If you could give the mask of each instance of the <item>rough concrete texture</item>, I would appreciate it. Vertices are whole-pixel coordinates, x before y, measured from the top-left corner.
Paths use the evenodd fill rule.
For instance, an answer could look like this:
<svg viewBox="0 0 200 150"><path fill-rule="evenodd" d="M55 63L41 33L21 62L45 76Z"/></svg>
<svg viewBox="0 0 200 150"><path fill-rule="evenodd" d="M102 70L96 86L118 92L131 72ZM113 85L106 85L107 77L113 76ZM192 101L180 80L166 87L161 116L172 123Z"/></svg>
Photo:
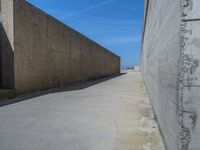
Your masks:
<svg viewBox="0 0 200 150"><path fill-rule="evenodd" d="M200 95L200 69L199 65L200 61L200 55L199 51L200 45L200 31L199 27L200 23L200 0L145 0L145 12L143 34L142 56L141 63L143 75L147 89L152 101L153 106L157 115L159 124L164 137L167 149L172 150L198 150L200 146L199 140L200 138L200 124L199 120L200 112L200 103L199 99Z"/></svg>
<svg viewBox="0 0 200 150"><path fill-rule="evenodd" d="M11 49L3 47L1 51L9 50L9 56L13 56L8 62L13 62L10 67L14 70L12 74L14 79L13 82L13 87L18 94L28 92L42 90L73 82L97 78L119 73L120 71L120 58L114 54L67 26L23 0L1 0L2 5L3 23L3 29L6 34ZM2 84L5 86L8 84Z"/></svg>
<svg viewBox="0 0 200 150"><path fill-rule="evenodd" d="M67 87L66 89L57 90L57 92L29 99L25 97L19 97L13 100L4 101L7 103L0 102L0 116L0 149L5 150L78 150L164 150L162 141L153 113L151 105L139 72L129 72L128 74L112 78L88 82L74 86ZM19 103L13 103L17 101Z"/></svg>

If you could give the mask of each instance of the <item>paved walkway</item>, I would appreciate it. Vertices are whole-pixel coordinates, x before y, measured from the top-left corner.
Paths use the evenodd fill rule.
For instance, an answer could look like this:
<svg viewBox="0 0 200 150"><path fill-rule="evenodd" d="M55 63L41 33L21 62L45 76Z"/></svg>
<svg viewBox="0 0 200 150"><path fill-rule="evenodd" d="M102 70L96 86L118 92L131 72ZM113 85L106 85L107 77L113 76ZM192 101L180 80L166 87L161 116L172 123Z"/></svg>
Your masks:
<svg viewBox="0 0 200 150"><path fill-rule="evenodd" d="M11 104L7 105L1 103L2 107L0 107L0 150L164 150L156 122L152 119L154 118L151 106L139 72L129 72L127 74L105 81L100 79L98 85L96 80L86 84L76 86L54 93L42 95L34 98L27 99L23 97L19 98L14 101L7 101ZM24 100L20 102L16 102L16 101Z"/></svg>

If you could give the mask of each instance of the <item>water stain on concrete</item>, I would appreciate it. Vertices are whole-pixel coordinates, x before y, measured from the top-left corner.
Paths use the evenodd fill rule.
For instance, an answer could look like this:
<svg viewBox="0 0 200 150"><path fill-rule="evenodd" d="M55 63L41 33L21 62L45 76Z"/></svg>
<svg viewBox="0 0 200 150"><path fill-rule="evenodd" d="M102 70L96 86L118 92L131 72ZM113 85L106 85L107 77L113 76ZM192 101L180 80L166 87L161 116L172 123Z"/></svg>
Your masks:
<svg viewBox="0 0 200 150"><path fill-rule="evenodd" d="M118 118L120 118L117 124L117 137L115 146L115 150L165 150L164 146L161 135L160 136L159 130L148 96L142 80L141 75L138 71L129 71L129 74L134 74L134 79L133 83L129 83L131 88L132 88L133 92L133 98L128 100L124 100L123 108L124 107L126 107L126 109L119 109L124 111L119 113L120 117Z"/></svg>

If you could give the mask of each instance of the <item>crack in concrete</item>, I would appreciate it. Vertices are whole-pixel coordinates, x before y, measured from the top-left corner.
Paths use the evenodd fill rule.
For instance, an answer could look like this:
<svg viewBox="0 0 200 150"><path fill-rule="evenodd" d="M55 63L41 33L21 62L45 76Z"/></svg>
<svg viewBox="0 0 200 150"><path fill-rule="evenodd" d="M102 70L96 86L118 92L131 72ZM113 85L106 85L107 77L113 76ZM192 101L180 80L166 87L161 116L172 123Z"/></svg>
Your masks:
<svg viewBox="0 0 200 150"><path fill-rule="evenodd" d="M196 21L200 21L200 18L195 18L197 19L183 19L180 21L185 22Z"/></svg>

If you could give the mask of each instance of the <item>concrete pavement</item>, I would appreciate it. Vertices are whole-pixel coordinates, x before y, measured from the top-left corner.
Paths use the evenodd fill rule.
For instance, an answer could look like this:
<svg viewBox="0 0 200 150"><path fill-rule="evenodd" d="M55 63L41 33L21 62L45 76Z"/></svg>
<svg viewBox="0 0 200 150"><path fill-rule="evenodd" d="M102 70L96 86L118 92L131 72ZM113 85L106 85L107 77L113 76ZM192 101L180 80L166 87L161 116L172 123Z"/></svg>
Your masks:
<svg viewBox="0 0 200 150"><path fill-rule="evenodd" d="M0 107L0 150L164 150L162 140L158 130L150 103L139 72L130 71L126 74L97 84L92 84L89 86L82 86L82 88L75 87L70 90L63 90L59 92L47 94L32 98L19 102ZM23 99L21 96L18 100Z"/></svg>

